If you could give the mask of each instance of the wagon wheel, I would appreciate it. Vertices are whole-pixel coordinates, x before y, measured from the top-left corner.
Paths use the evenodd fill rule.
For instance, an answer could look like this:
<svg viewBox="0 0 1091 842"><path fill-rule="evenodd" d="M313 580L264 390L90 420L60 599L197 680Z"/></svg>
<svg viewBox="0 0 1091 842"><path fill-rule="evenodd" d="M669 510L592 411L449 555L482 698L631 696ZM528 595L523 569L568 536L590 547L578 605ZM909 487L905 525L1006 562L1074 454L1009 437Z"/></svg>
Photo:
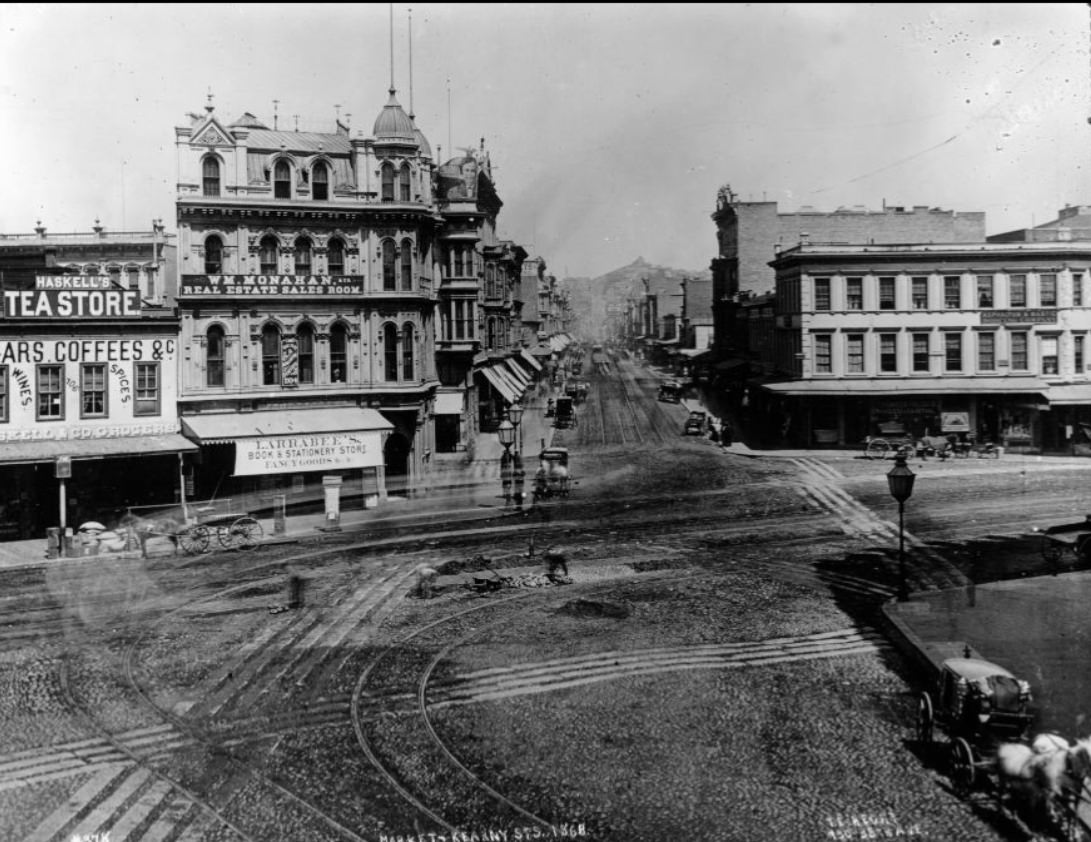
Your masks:
<svg viewBox="0 0 1091 842"><path fill-rule="evenodd" d="M918 742L925 744L932 744L934 735L934 712L930 695L926 692L922 692L918 700L916 732Z"/></svg>
<svg viewBox="0 0 1091 842"><path fill-rule="evenodd" d="M950 775L955 792L961 796L966 796L972 791L976 772L974 761L973 751L965 738L957 737L951 742L950 761Z"/></svg>
<svg viewBox="0 0 1091 842"><path fill-rule="evenodd" d="M195 555L208 552L208 544L213 540L207 526L200 524L184 528L178 534L178 544L184 553Z"/></svg>
<svg viewBox="0 0 1091 842"><path fill-rule="evenodd" d="M253 549L261 542L263 535L263 530L259 522L251 517L240 517L229 525L219 526L218 535L221 545L226 549L239 549L246 550Z"/></svg>
<svg viewBox="0 0 1091 842"><path fill-rule="evenodd" d="M1091 563L1091 535L1086 535L1077 540L1077 544L1075 552L1077 556L1082 562Z"/></svg>
<svg viewBox="0 0 1091 842"><path fill-rule="evenodd" d="M885 439L877 438L869 442L865 452L868 459L885 459L890 449L890 445Z"/></svg>
<svg viewBox="0 0 1091 842"><path fill-rule="evenodd" d="M1047 536L1042 536L1041 552L1043 559L1052 566L1057 566L1061 559L1063 550L1060 544L1052 540Z"/></svg>
<svg viewBox="0 0 1091 842"><path fill-rule="evenodd" d="M192 555L208 552L211 538L209 530L206 526L198 524L183 528L177 535L178 546L186 553Z"/></svg>

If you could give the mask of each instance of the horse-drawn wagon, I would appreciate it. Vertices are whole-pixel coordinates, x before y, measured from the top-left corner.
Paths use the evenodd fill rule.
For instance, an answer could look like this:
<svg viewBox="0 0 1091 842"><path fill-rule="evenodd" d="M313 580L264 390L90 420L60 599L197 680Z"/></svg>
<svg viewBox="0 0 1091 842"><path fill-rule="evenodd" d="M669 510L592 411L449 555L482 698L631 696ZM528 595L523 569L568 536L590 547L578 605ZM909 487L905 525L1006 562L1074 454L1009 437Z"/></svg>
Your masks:
<svg viewBox="0 0 1091 842"><path fill-rule="evenodd" d="M998 807L1003 809L1005 794L1018 788L1030 793L1031 804L1041 808L1046 820L1070 842L1091 839L1080 813L1087 775L1091 768L1091 758L1086 741L1073 744L1054 734L1040 734L1031 742L1028 735L1034 720L1030 684L998 665L976 657L956 657L943 660L934 689L919 694L915 735L923 748L933 744L938 723L949 737L946 753L948 775L955 793L966 798L977 790L991 788Z"/></svg>
<svg viewBox="0 0 1091 842"><path fill-rule="evenodd" d="M1075 562L1091 562L1091 515L1087 515L1083 521L1058 525L1036 530L1041 536L1041 553L1044 559L1055 568L1060 566L1062 558L1068 555L1074 556Z"/></svg>
<svg viewBox="0 0 1091 842"><path fill-rule="evenodd" d="M265 533L260 523L246 511L237 510L230 499L191 502L180 509L176 506L172 508L135 506L129 507L122 523L134 532L143 555L147 556L147 543L154 538L164 538L187 554L202 554L210 551L216 546L226 550L249 550L259 545Z"/></svg>
<svg viewBox="0 0 1091 842"><path fill-rule="evenodd" d="M567 498L570 490L569 463L569 454L567 448L559 447L549 447L542 450L539 456L539 467L536 472L533 490L533 498L534 502L555 497Z"/></svg>

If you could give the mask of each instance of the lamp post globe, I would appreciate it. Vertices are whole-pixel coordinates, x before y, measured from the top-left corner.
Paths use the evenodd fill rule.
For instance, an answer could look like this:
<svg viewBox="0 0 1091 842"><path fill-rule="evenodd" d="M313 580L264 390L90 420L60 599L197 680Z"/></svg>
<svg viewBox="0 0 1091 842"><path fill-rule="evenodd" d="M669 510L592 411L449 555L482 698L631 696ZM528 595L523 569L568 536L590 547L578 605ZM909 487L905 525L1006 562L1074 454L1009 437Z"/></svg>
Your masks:
<svg viewBox="0 0 1091 842"><path fill-rule="evenodd" d="M915 478L915 474L907 466L904 454L899 454L896 458L894 467L887 473L888 486L891 496L898 502L899 510L899 574L898 601L908 601L908 591L904 543L904 504L912 495Z"/></svg>
<svg viewBox="0 0 1091 842"><path fill-rule="evenodd" d="M517 400L515 403L511 404L507 411L509 420L517 427L520 423L524 413L524 408Z"/></svg>
<svg viewBox="0 0 1091 842"><path fill-rule="evenodd" d="M497 434L500 442L506 452L511 446L515 439L515 427L510 420L506 418L499 423Z"/></svg>

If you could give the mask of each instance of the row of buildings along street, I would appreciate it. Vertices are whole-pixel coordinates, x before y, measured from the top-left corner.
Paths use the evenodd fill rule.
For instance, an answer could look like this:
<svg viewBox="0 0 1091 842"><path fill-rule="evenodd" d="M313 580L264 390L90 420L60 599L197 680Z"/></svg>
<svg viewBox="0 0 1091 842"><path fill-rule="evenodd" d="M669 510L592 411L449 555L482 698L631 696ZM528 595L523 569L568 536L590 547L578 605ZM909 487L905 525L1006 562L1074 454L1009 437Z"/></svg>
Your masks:
<svg viewBox="0 0 1091 842"><path fill-rule="evenodd" d="M47 528L97 520L111 525L128 509L245 496L250 507L322 496L323 483L338 485L342 506L374 506L429 485L447 462L465 461L479 432L495 430L506 408L554 370L558 354L570 343L568 302L542 259L496 234L501 205L484 144L443 161L391 91L368 137L338 120L325 133L271 128L250 113L225 121L210 104L175 130L177 173L176 234L157 219L149 231L111 232L97 221L92 232L57 234L39 222L33 233L0 234L4 311L0 341L0 539L44 538Z"/></svg>
<svg viewBox="0 0 1091 842"><path fill-rule="evenodd" d="M985 214L924 206L781 211L775 202L743 201L726 185L718 191L712 217L718 250L711 263L711 290L704 278L659 277L650 285L644 267L633 267L645 283L620 284L607 303L613 335L650 359L706 386L712 401L764 446L860 447L869 436L948 437L994 443L1010 452L1091 454L1091 382L1088 378L1088 337L1091 330L1091 206L1062 207L1056 219L1027 228L987 236Z"/></svg>

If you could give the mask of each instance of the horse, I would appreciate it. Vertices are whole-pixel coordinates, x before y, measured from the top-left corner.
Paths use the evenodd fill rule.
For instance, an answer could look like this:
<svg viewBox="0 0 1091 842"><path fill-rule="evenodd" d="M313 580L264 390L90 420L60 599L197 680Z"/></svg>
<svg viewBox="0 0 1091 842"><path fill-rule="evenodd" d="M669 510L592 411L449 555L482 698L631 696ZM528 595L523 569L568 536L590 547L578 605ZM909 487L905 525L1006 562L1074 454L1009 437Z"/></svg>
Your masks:
<svg viewBox="0 0 1091 842"><path fill-rule="evenodd" d="M168 516L162 516L147 518L129 512L120 519L119 524L123 529L131 529L138 541L140 546L142 558L147 559L147 543L153 537L164 537L171 542L173 549L172 555L177 555L179 548L178 534L183 526L175 519Z"/></svg>
<svg viewBox="0 0 1091 842"><path fill-rule="evenodd" d="M1037 736L1030 745L1019 743L1001 743L997 748L995 759L1000 798L1008 785L1023 795L1034 815L1042 815L1055 825L1062 824L1065 818L1060 806L1078 799L1084 787L1085 779L1091 775L1091 739L1078 740L1074 745L1056 734L1044 733Z"/></svg>

